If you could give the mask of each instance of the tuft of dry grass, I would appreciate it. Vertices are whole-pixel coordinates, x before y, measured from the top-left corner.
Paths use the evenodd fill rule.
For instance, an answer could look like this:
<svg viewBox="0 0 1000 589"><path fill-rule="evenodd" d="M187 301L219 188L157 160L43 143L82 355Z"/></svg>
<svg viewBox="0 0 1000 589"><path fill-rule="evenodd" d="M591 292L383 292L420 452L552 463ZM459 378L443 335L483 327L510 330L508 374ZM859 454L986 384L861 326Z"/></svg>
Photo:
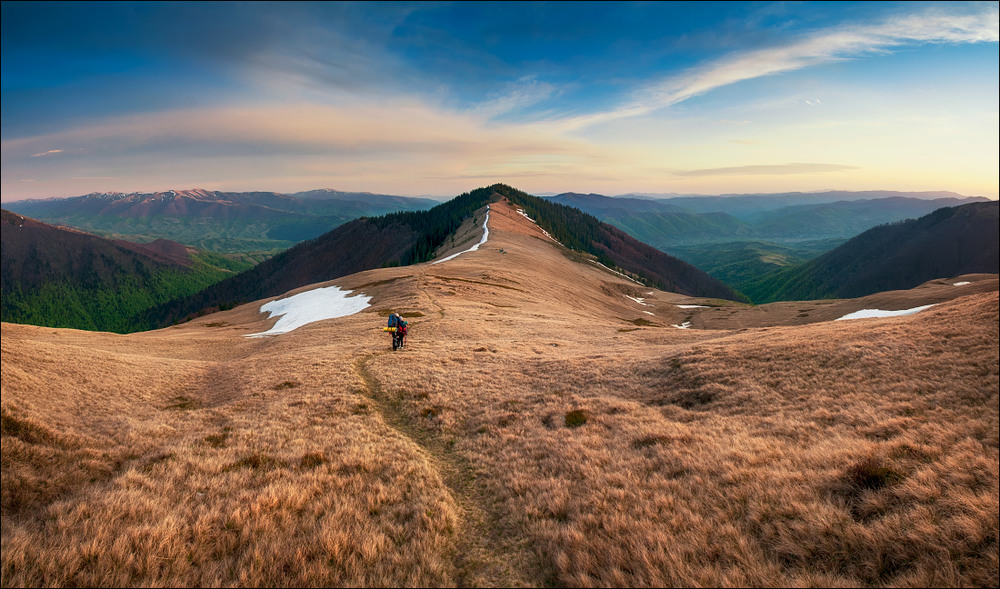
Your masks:
<svg viewBox="0 0 1000 589"><path fill-rule="evenodd" d="M849 466L845 472L845 477L853 489L860 493L866 491L876 491L901 482L905 479L905 475L892 467L885 460L872 456L868 456Z"/></svg>
<svg viewBox="0 0 1000 589"><path fill-rule="evenodd" d="M591 415L587 410L579 409L566 412L565 419L565 425L569 428L575 428L586 424Z"/></svg>

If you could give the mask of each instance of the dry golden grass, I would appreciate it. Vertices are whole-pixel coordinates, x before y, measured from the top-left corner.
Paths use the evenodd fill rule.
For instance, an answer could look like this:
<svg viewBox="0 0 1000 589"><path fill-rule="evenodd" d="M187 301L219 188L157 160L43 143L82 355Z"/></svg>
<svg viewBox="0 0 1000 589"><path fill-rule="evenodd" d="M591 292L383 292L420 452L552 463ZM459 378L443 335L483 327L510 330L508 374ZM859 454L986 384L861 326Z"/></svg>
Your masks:
<svg viewBox="0 0 1000 589"><path fill-rule="evenodd" d="M94 334L70 333L63 344L52 330L3 325L3 584L8 585L409 585L448 584L453 578L452 538L457 520L454 501L418 446L383 423L349 359L330 355L330 348L297 347L286 355L263 342L269 362L232 360L215 351L218 341L180 352L189 356L223 356L211 362L170 357L180 346L147 346L140 336L133 350L84 349L74 344ZM41 365L72 373L66 358L83 364L85 376L57 379L37 372ZM230 341L246 353L254 344ZM30 397L17 394L30 387Z"/></svg>
<svg viewBox="0 0 1000 589"><path fill-rule="evenodd" d="M355 316L316 323L275 338L243 339L271 324L250 305L167 330L124 336L3 324L2 342L2 585L231 585L916 586L996 585L998 570L998 401L998 304L996 275L975 276L969 288L945 282L851 301L679 309L697 301L632 285L590 263L575 263L514 211L498 203L490 214L490 242L445 264L369 271L336 282L374 296L372 307ZM915 306L941 302L918 315L888 319L818 323L864 307ZM379 327L391 310L413 318L406 350L394 354ZM696 329L669 328L686 320Z"/></svg>

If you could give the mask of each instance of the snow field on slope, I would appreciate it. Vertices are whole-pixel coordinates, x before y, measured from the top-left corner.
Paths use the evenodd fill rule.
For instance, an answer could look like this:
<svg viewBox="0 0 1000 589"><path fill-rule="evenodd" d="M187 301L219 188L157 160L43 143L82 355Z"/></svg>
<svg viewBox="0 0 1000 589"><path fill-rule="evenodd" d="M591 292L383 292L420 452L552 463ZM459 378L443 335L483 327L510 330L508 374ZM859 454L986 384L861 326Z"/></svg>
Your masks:
<svg viewBox="0 0 1000 589"><path fill-rule="evenodd" d="M272 301L261 306L260 313L268 312L270 317L281 316L272 328L264 332L246 335L245 337L259 337L283 334L313 322L351 315L367 308L372 297L362 294L349 297L352 291L343 291L337 286L319 288L297 294L287 298Z"/></svg>
<svg viewBox="0 0 1000 589"><path fill-rule="evenodd" d="M863 309L843 316L835 320L845 320L872 318L879 318L901 316L910 315L927 309L935 305L931 304L904 310L890 311L875 309Z"/></svg>

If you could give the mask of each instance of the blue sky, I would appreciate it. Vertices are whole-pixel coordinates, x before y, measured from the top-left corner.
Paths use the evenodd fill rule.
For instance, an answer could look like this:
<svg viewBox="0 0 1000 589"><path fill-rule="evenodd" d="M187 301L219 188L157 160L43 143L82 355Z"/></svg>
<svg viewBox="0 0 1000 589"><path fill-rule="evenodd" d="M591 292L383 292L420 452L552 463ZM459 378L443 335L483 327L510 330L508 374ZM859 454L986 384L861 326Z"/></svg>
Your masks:
<svg viewBox="0 0 1000 589"><path fill-rule="evenodd" d="M712 194L835 189L946 190L998 198L998 85L998 3L711 3L92 3L2 3L2 129L2 200L104 192L194 188L293 191L324 187L405 194L453 195L500 180L530 192L663 192Z"/></svg>

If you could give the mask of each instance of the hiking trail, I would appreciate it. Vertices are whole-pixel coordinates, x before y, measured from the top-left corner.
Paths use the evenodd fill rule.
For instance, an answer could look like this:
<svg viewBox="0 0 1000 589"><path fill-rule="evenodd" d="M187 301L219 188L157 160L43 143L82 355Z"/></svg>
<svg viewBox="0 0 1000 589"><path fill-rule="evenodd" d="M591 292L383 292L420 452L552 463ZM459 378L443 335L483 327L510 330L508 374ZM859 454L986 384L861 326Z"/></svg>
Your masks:
<svg viewBox="0 0 1000 589"><path fill-rule="evenodd" d="M503 587L536 586L543 577L536 555L529 548L528 539L512 529L506 529L497 508L491 506L483 491L476 483L476 471L467 458L455 451L447 441L420 427L407 411L402 399L390 397L369 367L370 361L387 353L383 351L369 354L355 360L354 369L363 382L365 392L386 424L418 447L432 469L438 473L460 511L460 520L456 530L453 559L456 571L456 586L488 586Z"/></svg>

